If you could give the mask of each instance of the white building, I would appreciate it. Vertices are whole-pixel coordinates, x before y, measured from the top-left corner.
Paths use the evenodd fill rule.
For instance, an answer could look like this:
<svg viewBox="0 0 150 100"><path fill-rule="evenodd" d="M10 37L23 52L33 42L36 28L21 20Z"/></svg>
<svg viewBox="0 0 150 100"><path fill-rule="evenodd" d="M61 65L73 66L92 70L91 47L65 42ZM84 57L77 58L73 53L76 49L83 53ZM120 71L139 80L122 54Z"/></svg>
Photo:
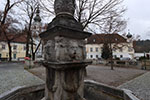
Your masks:
<svg viewBox="0 0 150 100"><path fill-rule="evenodd" d="M97 34L93 35L87 39L86 50L87 55L87 59L96 59L101 58L102 51L103 45L103 44L107 42L107 43L111 44L111 45L113 52L113 57L116 58L116 57L119 58L129 58L133 59L134 58L134 54L133 43L129 38L126 38L118 34Z"/></svg>

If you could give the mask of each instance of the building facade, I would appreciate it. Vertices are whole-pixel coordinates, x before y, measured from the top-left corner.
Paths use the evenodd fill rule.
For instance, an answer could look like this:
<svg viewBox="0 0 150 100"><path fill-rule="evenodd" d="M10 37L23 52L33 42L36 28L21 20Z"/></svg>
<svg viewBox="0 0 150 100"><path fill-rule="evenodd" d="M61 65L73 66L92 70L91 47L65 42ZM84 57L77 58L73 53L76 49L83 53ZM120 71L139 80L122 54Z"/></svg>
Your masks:
<svg viewBox="0 0 150 100"><path fill-rule="evenodd" d="M25 35L21 35L17 36L13 34L12 34L8 36L10 37L8 38L16 36L17 37L13 39L10 44L11 44L12 56L12 60L16 61L19 60L23 60L25 56L26 52L26 36ZM8 45L4 36L1 35L0 42L0 60L8 60L9 56L9 50Z"/></svg>
<svg viewBox="0 0 150 100"><path fill-rule="evenodd" d="M24 59L26 52L26 44L22 43L17 43L13 42L15 43L11 43L12 49L12 60L17 60ZM8 59L9 58L9 54L8 50L9 52L8 46L6 42L0 42L0 49L1 47L0 52L0 59Z"/></svg>
<svg viewBox="0 0 150 100"><path fill-rule="evenodd" d="M86 49L87 57L86 55L87 59L97 59L101 58L102 51L103 45L104 43L108 43L108 45L111 45L113 56L113 58L128 58L133 59L134 57L134 53L133 42L128 38L126 38L118 34L97 34L93 35L89 38L87 40Z"/></svg>

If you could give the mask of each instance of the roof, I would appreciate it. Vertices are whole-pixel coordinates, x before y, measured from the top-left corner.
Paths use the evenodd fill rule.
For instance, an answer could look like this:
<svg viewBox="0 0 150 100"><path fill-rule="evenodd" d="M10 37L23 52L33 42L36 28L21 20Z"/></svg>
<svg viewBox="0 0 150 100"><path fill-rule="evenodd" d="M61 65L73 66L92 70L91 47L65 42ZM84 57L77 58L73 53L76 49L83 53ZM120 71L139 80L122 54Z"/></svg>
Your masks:
<svg viewBox="0 0 150 100"><path fill-rule="evenodd" d="M95 34L93 35L87 39L87 44L97 44L110 43L126 43L127 41L127 39L122 36L118 34Z"/></svg>
<svg viewBox="0 0 150 100"><path fill-rule="evenodd" d="M25 34L7 34L8 38L12 41L10 42L22 43L26 43L26 41L27 43L26 36ZM0 35L0 41L7 41L7 40L4 34L2 32Z"/></svg>

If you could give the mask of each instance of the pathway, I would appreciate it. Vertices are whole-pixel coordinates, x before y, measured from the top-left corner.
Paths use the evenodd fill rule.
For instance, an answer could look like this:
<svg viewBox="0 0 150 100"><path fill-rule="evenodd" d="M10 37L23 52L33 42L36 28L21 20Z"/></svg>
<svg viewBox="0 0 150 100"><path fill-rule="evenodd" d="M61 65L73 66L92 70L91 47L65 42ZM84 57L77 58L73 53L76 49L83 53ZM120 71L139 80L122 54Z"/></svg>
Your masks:
<svg viewBox="0 0 150 100"><path fill-rule="evenodd" d="M118 87L121 88L128 89L132 91L136 96L142 100L150 100L150 72L147 72L147 73L143 75L136 78L135 79L123 84L120 86Z"/></svg>
<svg viewBox="0 0 150 100"><path fill-rule="evenodd" d="M23 64L21 63L6 63L4 64L0 64L0 95L11 90L11 89L21 86L28 86L39 85L44 83L45 82L32 74L25 70L24 71Z"/></svg>

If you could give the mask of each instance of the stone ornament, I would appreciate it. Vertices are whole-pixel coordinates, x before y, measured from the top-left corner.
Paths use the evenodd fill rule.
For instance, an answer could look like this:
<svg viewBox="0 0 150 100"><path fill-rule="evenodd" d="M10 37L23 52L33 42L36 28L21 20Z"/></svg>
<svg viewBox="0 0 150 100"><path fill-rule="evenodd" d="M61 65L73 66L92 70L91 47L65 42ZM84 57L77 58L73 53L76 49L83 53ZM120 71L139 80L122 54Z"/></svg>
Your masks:
<svg viewBox="0 0 150 100"><path fill-rule="evenodd" d="M57 36L54 40L51 40L47 41L47 42L44 47L44 52L45 50L44 56L45 54L45 60L49 61L62 62L67 61L65 62L72 61L83 61L85 58L85 44L84 40L78 40L66 38Z"/></svg>
<svg viewBox="0 0 150 100"><path fill-rule="evenodd" d="M75 0L55 0L54 4L54 8L56 15L63 14L67 14L74 15L75 9Z"/></svg>

